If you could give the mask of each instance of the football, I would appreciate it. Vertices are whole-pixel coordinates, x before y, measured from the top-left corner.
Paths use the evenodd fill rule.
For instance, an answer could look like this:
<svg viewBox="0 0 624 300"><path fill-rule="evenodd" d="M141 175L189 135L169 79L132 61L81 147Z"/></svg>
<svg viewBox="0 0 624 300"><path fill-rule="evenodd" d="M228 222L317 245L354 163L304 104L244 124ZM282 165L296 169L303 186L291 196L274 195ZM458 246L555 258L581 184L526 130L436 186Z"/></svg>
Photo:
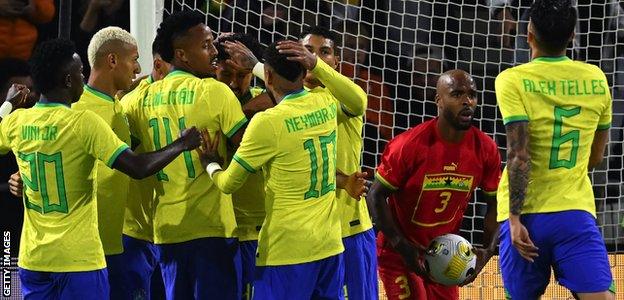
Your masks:
<svg viewBox="0 0 624 300"><path fill-rule="evenodd" d="M426 252L425 259L425 265L427 272L432 280L441 284L449 286L461 284L468 276L474 275L477 257L472 250L472 245L465 239L459 235L451 234L447 234L439 236L432 240Z"/></svg>

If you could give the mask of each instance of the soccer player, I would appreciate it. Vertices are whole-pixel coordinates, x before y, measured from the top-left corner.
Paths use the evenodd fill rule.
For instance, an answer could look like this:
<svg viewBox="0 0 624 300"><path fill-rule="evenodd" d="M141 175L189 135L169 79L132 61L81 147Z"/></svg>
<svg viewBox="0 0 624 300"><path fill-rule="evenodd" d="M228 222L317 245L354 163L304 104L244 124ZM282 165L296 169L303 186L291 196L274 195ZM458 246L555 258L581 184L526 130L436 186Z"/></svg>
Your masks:
<svg viewBox="0 0 624 300"><path fill-rule="evenodd" d="M360 155L362 151L362 139L363 115L366 111L367 99L366 95L360 87L349 79L335 71L339 64L339 57L336 52L337 48L336 43L337 39L332 32L322 27L315 26L307 29L300 36L300 42L309 52L300 51L301 55L315 55L332 69L327 68L309 69L304 80L305 87L310 89L319 88L324 88L334 95L338 101L346 101L342 99L355 98L354 105L349 106L341 105L341 109L344 113L338 121L337 156L337 169L347 174L360 171ZM366 203L363 199L354 199L346 191L338 189L336 193L339 213L341 217L342 236L345 249L344 253L345 271L345 291L348 298L354 300L376 299L379 297L377 272L376 241L374 232Z"/></svg>
<svg viewBox="0 0 624 300"><path fill-rule="evenodd" d="M72 104L72 109L92 111L102 118L123 142L130 145L130 131L120 102L115 96L118 91L128 89L136 75L141 71L138 62L138 51L136 40L126 31L118 27L107 27L97 31L90 41L87 53L91 72L83 93L78 102ZM106 259L112 298L117 299L124 297L122 275L126 263L122 258L122 233L129 181L129 177L118 170L112 170L104 162L97 162L95 173L97 189L98 220L107 220L99 223L99 231Z"/></svg>
<svg viewBox="0 0 624 300"><path fill-rule="evenodd" d="M161 273L158 264L158 248L154 245L153 230L154 198L155 176L139 180L130 180L128 194L128 201L126 205L123 232L123 243L124 251L121 259L124 263L118 280L123 283L121 286L124 297L147 299L164 293ZM171 70L173 66L161 59L159 47L161 43L157 39L152 43L153 66L151 74L146 78L140 81L136 87L121 99L121 103L125 111L133 111L136 106L140 106L147 90L152 83L165 77ZM146 146L134 138L133 145L135 152L140 153L146 152ZM130 123L131 139L133 131L142 125Z"/></svg>
<svg viewBox="0 0 624 300"><path fill-rule="evenodd" d="M438 117L423 123L397 136L389 142L385 149L367 200L380 232L377 240L379 273L389 299L459 299L459 290L457 286L444 286L429 280L423 266L423 252L433 238L448 233L457 233L460 229L464 212L475 189L480 187L488 204L485 218L484 239L487 249L475 249L477 256L476 274L466 280L464 285L472 281L493 255L497 244L497 232L495 195L501 171L499 151L493 140L471 124L477 101L477 92L475 83L471 76L462 70L451 70L443 74L438 81L435 99L438 109Z"/></svg>
<svg viewBox="0 0 624 300"><path fill-rule="evenodd" d="M571 60L566 55L566 47L573 37L578 14L569 0L537 0L531 5L527 39L531 49L532 61L506 70L497 76L495 84L497 100L507 132L507 164L498 191L498 220L501 224L500 264L505 288L512 299L537 299L543 294L550 280L552 266L558 282L567 288L580 299L615 299L615 288L605 245L596 223L594 195L587 172L601 163L609 134L612 101L607 80L603 72L596 66Z"/></svg>
<svg viewBox="0 0 624 300"><path fill-rule="evenodd" d="M336 178L336 144L338 108L332 95L324 90L307 91L303 88L304 66L297 61L289 60L287 55L279 52L275 42L265 52L264 78L268 89L279 105L255 115L245 133L243 140L227 170L222 172L215 149L219 145L217 136L214 144L205 146L201 158L215 185L225 193L232 193L242 186L249 174L262 170L266 176L266 217L259 236L254 285L254 299L341 299L344 272L342 253L344 249L340 237L340 225L335 198Z"/></svg>
<svg viewBox="0 0 624 300"><path fill-rule="evenodd" d="M153 219L154 241L158 248L162 273L168 299L206 298L239 299L241 290L240 279L240 254L235 232L236 224L231 197L222 193L214 186L201 166L196 153L186 152L157 174L154 215ZM171 15L162 22L157 33L161 57L175 68L162 79L151 84L139 105L126 111L129 123L135 125L132 133L147 151L158 149L170 143L177 133L193 125L207 129L212 134L224 134L235 146L239 144L242 133L241 128L247 123L239 103L228 86L212 78L202 79L214 72L213 61L217 54L210 29L204 23L204 15L193 11L180 11ZM221 144L220 152L225 154L225 144Z"/></svg>
<svg viewBox="0 0 624 300"><path fill-rule="evenodd" d="M83 92L82 64L71 41L57 39L44 42L34 53L32 59L32 70L34 85L42 96L34 108L15 111L0 124L0 154L11 150L17 155L19 168L24 182L25 221L22 233L19 258L20 276L23 294L26 299L74 298L79 299L109 299L109 287L103 248L100 240L92 174L96 159L135 178L143 178L154 174L181 153L198 146L200 135L194 127L181 133L181 137L161 151L137 155L122 142L105 122L93 112L70 109L70 104L78 100Z"/></svg>
<svg viewBox="0 0 624 300"><path fill-rule="evenodd" d="M264 177L261 171L249 175L244 185L239 190L232 194L232 198L237 225L236 234L239 240L242 265L242 299L251 299L259 232L265 217L264 201L265 197L264 188ZM240 42L257 57L262 57L261 46L252 36L242 33L235 33L231 34L225 34L216 39L214 44L218 52L216 63L216 79L228 85L237 97L242 106L265 91L262 87L250 87L253 76L252 71L229 62L230 56L221 44L227 42ZM230 159L234 152L230 150L227 155Z"/></svg>

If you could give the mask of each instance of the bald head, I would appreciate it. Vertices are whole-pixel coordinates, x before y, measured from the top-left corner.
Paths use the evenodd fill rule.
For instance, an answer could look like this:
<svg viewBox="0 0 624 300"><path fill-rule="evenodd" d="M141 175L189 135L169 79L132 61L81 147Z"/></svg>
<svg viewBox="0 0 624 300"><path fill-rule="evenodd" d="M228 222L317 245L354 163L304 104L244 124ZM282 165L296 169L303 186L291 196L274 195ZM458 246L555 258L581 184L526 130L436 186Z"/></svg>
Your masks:
<svg viewBox="0 0 624 300"><path fill-rule="evenodd" d="M444 119L445 123L458 130L465 130L470 127L472 119L477 102L477 94L476 85L472 77L466 71L456 69L445 72L441 75L437 83L435 100L438 107L438 111L440 118Z"/></svg>
<svg viewBox="0 0 624 300"><path fill-rule="evenodd" d="M449 88L453 86L458 84L467 83L468 85L476 87L475 83L471 75L464 71L459 69L454 69L444 72L439 78L436 85L437 92L439 93L441 89L445 88Z"/></svg>

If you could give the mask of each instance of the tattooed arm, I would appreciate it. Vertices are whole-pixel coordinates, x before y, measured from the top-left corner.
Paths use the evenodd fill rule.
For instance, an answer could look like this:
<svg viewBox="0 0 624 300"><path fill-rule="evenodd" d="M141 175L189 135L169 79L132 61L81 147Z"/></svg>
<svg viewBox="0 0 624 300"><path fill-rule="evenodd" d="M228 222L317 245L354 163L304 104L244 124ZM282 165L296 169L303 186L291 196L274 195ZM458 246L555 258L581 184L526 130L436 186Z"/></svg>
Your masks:
<svg viewBox="0 0 624 300"><path fill-rule="evenodd" d="M506 125L507 143L507 168L509 184L509 223L512 242L522 257L532 262L534 258L538 256L537 249L531 240L527 229L521 222L520 217L525 200L531 168L531 159L529 151L529 133L528 122L521 121L512 123Z"/></svg>

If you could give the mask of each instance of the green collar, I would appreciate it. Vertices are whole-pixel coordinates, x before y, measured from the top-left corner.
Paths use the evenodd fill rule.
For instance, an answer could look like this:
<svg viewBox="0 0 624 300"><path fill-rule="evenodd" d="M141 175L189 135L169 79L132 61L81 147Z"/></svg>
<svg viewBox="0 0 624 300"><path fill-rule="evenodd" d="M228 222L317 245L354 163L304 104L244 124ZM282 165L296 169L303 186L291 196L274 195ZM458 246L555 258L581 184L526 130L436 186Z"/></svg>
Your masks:
<svg viewBox="0 0 624 300"><path fill-rule="evenodd" d="M559 56L555 57L549 56L542 56L534 59L531 61L540 62L554 62L567 61L571 59L566 56Z"/></svg>
<svg viewBox="0 0 624 300"><path fill-rule="evenodd" d="M178 69L171 71L170 73L165 76L165 78L172 77L180 76L184 76L197 77L191 73L181 70L176 70Z"/></svg>
<svg viewBox="0 0 624 300"><path fill-rule="evenodd" d="M300 90L295 92L294 92L283 97L282 101L288 100L292 100L303 96L309 93L307 90L303 89Z"/></svg>
<svg viewBox="0 0 624 300"><path fill-rule="evenodd" d="M87 84L84 85L84 90L89 93L93 94L99 98L106 101L115 102L115 99L112 97L92 87Z"/></svg>
<svg viewBox="0 0 624 300"><path fill-rule="evenodd" d="M41 103L43 102L38 102L33 106L38 108L57 107L65 107L70 108L70 106L62 103L54 102L49 102Z"/></svg>

